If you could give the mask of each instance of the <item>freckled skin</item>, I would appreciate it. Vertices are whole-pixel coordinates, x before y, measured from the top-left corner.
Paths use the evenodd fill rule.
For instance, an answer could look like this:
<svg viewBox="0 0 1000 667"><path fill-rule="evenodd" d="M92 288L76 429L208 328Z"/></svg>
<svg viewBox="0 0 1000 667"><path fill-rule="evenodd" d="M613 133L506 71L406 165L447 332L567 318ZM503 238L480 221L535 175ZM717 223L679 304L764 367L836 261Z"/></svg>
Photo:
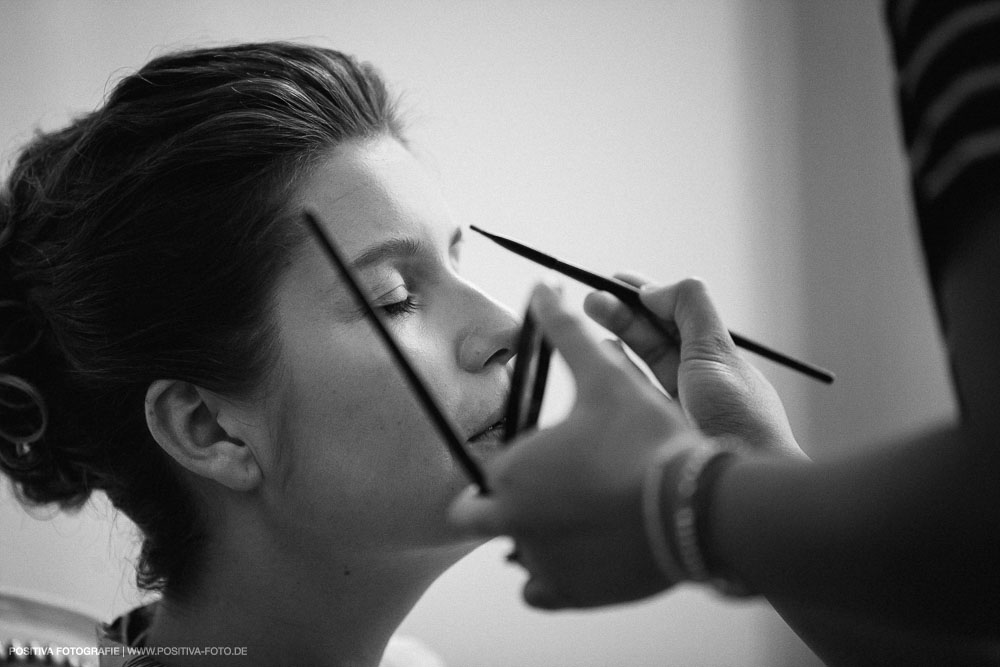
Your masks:
<svg viewBox="0 0 1000 667"><path fill-rule="evenodd" d="M318 549L352 543L367 549L387 550L445 545L455 541L443 522L447 504L467 482L408 387L383 344L352 301L335 270L317 247L304 247L278 285L275 302L281 349L281 369L263 413L275 434L271 476L285 480L281 512L289 539L301 540ZM387 312L393 335L465 437L489 425L489 417L502 408L507 387L507 365L517 327L515 316L460 277L455 237L461 230L423 166L395 140L387 138L340 147L308 177L299 190L298 202L316 212L348 259L390 238L416 240L420 251L408 256L391 256L360 269L359 275L376 307L387 307L409 296L418 304L413 312Z"/></svg>
<svg viewBox="0 0 1000 667"><path fill-rule="evenodd" d="M165 598L146 637L154 645L250 646L254 664L337 664L376 665L386 642L432 581L480 542L451 530L445 518L450 502L467 482L376 334L319 248L308 242L296 251L278 281L271 301L279 355L276 367L252 398L226 403L226 422L236 426L259 471L259 481L234 493L213 487L206 494L211 525L209 548L198 590L182 601ZM397 341L465 439L483 430L501 417L509 385L508 368L519 324L512 314L463 279L458 271L458 239L461 231L424 168L394 139L382 138L338 146L304 178L290 206L313 210L358 273L373 305L384 310ZM182 667L221 664L192 658L168 663ZM469 446L482 457L489 452L480 442Z"/></svg>

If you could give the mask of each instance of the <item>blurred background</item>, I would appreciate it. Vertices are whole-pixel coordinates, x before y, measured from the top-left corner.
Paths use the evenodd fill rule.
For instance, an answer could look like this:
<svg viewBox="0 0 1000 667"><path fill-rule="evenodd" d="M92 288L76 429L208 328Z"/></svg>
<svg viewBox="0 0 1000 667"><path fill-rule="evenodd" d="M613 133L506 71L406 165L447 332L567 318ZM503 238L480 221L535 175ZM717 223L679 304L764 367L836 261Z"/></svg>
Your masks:
<svg viewBox="0 0 1000 667"><path fill-rule="evenodd" d="M665 282L696 274L706 280L733 330L836 370L838 382L830 388L761 360L759 365L781 392L802 446L815 458L833 457L951 418L955 410L915 235L898 135L888 46L877 0L689 0L685 1L595 0L252 1L0 2L0 154L5 175L17 148L38 128L50 129L97 105L117 78L167 50L210 43L279 38L302 40L344 50L377 64L401 96L415 147L442 181L458 219L510 235L603 273L630 268ZM506 545L494 541L445 574L408 618L401 631L423 639L455 667L601 665L809 666L818 663L764 602L726 603L693 588L627 607L581 613L546 614L528 610L520 601L521 573L502 563ZM132 582L136 539L129 522L99 499L77 516L20 509L6 485L0 485L0 585L68 599L106 619L142 601ZM469 239L463 261L466 275L518 311L543 271L480 239ZM565 371L556 375L545 419L556 419L573 398ZM578 302L586 290L571 288L570 299Z"/></svg>

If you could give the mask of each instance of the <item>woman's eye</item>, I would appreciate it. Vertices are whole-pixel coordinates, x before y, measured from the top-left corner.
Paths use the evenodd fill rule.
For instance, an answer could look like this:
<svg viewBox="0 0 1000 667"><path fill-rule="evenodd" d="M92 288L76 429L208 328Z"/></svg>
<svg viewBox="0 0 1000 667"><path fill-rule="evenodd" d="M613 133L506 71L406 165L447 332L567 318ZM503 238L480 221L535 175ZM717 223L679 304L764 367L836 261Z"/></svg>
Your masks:
<svg viewBox="0 0 1000 667"><path fill-rule="evenodd" d="M418 309L418 305L412 296L408 294L403 299L386 304L380 307L389 317L398 317L412 313Z"/></svg>
<svg viewBox="0 0 1000 667"><path fill-rule="evenodd" d="M405 285L401 285L387 294L384 294L376 303L383 313L391 317L399 317L403 315L408 315L417 309L417 303L412 294Z"/></svg>

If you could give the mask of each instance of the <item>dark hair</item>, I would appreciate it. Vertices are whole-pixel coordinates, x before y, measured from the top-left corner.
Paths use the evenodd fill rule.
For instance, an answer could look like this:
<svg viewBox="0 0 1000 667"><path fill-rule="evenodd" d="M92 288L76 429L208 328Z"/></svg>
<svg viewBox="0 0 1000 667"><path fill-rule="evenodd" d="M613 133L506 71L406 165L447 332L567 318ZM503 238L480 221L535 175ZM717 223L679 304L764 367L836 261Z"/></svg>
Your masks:
<svg viewBox="0 0 1000 667"><path fill-rule="evenodd" d="M239 395L252 389L273 364L275 351L268 298L292 247L302 239L287 204L299 177L316 159L342 142L388 134L402 140L400 124L381 78L371 67L333 50L288 43L258 43L192 50L159 57L117 84L102 107L59 131L38 135L22 152L0 198L0 468L10 476L23 502L77 508L98 488L144 532L137 579L142 588L181 590L190 579L204 535L192 497L173 462L152 439L145 422L144 399L148 385L159 377L186 380L214 391Z"/></svg>

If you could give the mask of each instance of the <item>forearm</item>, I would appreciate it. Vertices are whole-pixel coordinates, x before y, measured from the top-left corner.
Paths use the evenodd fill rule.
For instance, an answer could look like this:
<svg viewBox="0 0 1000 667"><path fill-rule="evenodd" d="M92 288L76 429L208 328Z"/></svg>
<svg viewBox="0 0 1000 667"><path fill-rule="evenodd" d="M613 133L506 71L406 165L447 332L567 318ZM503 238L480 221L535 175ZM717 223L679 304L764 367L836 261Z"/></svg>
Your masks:
<svg viewBox="0 0 1000 667"><path fill-rule="evenodd" d="M824 464L746 460L732 465L717 481L707 539L710 552L728 569L759 593L822 608L838 609L888 621L905 620L930 628L960 628L995 633L1000 626L1000 545L997 536L1000 524L997 473L969 452L973 449L954 431L947 430L900 446L886 447L867 455Z"/></svg>
<svg viewBox="0 0 1000 667"><path fill-rule="evenodd" d="M804 603L772 598L770 602L774 608L827 667L885 667L889 665L904 665L908 667L952 665L995 665L1000 643L998 639L972 638L950 630L929 631L870 617L862 614L820 608Z"/></svg>

